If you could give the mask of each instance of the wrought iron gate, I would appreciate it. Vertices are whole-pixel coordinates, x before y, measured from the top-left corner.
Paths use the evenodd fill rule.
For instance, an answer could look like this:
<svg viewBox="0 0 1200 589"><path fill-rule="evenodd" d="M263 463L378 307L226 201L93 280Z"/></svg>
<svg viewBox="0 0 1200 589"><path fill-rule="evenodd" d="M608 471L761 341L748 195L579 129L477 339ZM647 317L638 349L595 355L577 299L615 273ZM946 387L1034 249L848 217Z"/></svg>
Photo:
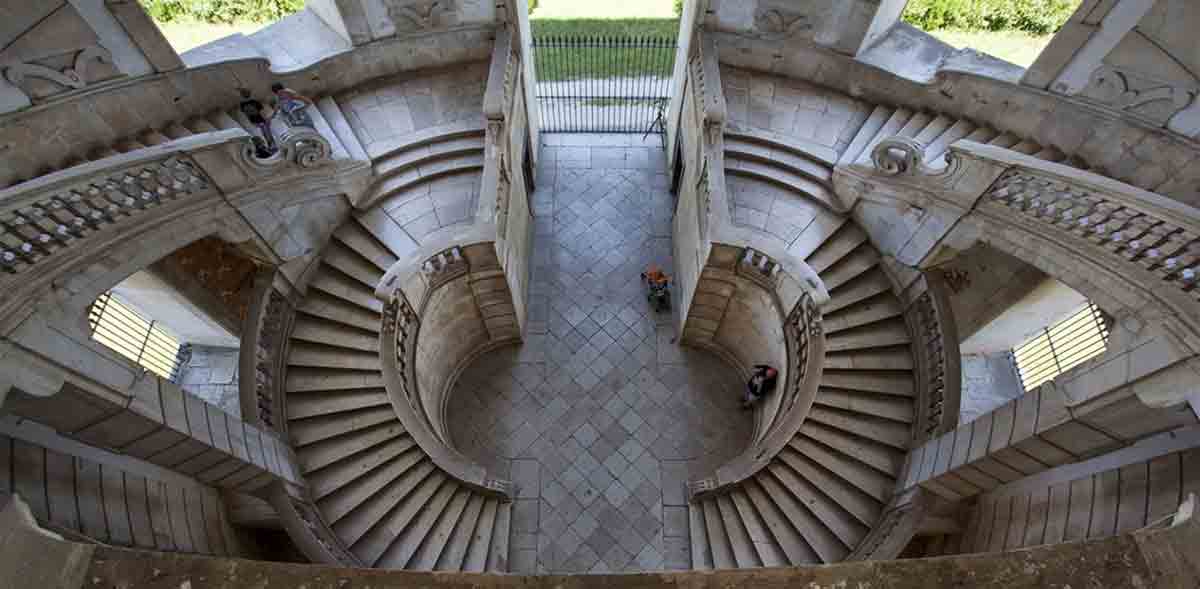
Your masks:
<svg viewBox="0 0 1200 589"><path fill-rule="evenodd" d="M533 43L538 82L536 88L542 130L546 132L663 133L676 50L674 39L649 37L568 37L546 36L534 38Z"/></svg>

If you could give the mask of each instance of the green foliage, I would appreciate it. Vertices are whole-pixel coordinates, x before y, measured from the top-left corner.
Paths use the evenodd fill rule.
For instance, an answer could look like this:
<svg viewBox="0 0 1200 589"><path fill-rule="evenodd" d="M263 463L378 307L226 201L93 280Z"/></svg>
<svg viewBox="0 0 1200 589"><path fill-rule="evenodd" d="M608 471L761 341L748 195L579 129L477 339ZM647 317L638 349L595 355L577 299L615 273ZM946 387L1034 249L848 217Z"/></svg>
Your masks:
<svg viewBox="0 0 1200 589"><path fill-rule="evenodd" d="M673 6L674 14L678 17L682 16L684 0L673 0Z"/></svg>
<svg viewBox="0 0 1200 589"><path fill-rule="evenodd" d="M538 0L528 0L528 14L532 15L536 9L538 5Z"/></svg>
<svg viewBox="0 0 1200 589"><path fill-rule="evenodd" d="M616 37L643 37L666 38L674 41L678 33L678 21L674 19L646 19L631 18L627 19L531 19L532 33L536 36Z"/></svg>
<svg viewBox="0 0 1200 589"><path fill-rule="evenodd" d="M304 0L139 0L153 19L161 23L184 21L194 21L212 23L260 22L274 21L304 8Z"/></svg>
<svg viewBox="0 0 1200 589"><path fill-rule="evenodd" d="M924 30L1003 31L1020 31L1033 34L1045 34L1057 31L1068 19L1079 4L1078 0L910 0L905 10L903 18L907 22Z"/></svg>

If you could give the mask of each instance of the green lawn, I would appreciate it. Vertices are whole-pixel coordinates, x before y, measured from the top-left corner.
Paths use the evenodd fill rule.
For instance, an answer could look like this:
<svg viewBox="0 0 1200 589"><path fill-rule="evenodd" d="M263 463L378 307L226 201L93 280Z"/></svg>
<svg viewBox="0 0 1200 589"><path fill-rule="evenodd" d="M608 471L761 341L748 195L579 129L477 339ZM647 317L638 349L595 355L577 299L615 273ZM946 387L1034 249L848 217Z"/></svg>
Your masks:
<svg viewBox="0 0 1200 589"><path fill-rule="evenodd" d="M542 81L558 81L576 79L622 77L646 75L670 77L678 24L676 19L539 19L532 20L533 32L538 44L547 43L551 46L539 47L535 50L538 78ZM612 39L611 43L596 41L596 37ZM636 44L628 48L621 48L620 44Z"/></svg>
<svg viewBox="0 0 1200 589"><path fill-rule="evenodd" d="M236 33L249 34L269 24L249 22L232 24L214 24L198 22L176 22L174 23L160 23L159 26L170 44L180 53L196 47Z"/></svg>
<svg viewBox="0 0 1200 589"><path fill-rule="evenodd" d="M1053 35L1037 36L1013 32L969 32L942 30L929 32L930 34L944 42L958 48L969 47L1026 68L1032 65L1044 47L1049 43Z"/></svg>

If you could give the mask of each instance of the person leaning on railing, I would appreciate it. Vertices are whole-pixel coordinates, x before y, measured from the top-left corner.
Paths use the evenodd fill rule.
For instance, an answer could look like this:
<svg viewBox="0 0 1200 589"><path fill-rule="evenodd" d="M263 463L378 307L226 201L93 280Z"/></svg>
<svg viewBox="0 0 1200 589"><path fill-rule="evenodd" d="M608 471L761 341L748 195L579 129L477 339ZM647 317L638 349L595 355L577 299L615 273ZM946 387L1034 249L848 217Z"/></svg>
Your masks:
<svg viewBox="0 0 1200 589"><path fill-rule="evenodd" d="M772 391L775 387L777 383L778 371L774 368L768 365L755 365L752 375L748 382L742 405L742 409L749 409L756 403Z"/></svg>

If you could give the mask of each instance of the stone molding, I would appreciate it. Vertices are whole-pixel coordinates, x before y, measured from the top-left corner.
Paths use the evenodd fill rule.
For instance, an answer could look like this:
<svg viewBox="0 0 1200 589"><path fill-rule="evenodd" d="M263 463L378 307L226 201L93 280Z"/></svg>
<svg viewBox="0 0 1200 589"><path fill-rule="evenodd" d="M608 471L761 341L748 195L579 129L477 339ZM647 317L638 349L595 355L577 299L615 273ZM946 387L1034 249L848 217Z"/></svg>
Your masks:
<svg viewBox="0 0 1200 589"><path fill-rule="evenodd" d="M916 287L924 289L907 306L904 314L910 333L915 334L912 345L913 357L916 361L916 379L918 396L917 420L914 426L913 443L921 443L930 438L952 430L958 426L961 395L961 364L957 329L943 279L936 273L923 274Z"/></svg>
<svg viewBox="0 0 1200 589"><path fill-rule="evenodd" d="M305 586L317 589L333 589L346 586L505 587L598 589L624 585L757 588L774 587L977 587L981 589L1029 589L1072 586L1143 587L1150 589L1185 589L1193 586L1200 559L1194 548L1200 537L1200 524L1192 511L1184 508L1170 524L1102 539L1044 546L1015 551L921 559L843 563L831 565L740 570L662 572L631 574L545 575L482 575L465 573L355 570L332 566L299 566L289 563L224 559L76 545L42 537L35 539L39 545L57 548L45 550L57 572L60 567L73 578L88 579L102 586L180 587L203 582L210 589L244 589L248 579L257 579L275 586ZM37 534L24 527L15 527L14 534ZM4 543L20 554L21 541ZM0 552L0 559L9 558L9 552Z"/></svg>

